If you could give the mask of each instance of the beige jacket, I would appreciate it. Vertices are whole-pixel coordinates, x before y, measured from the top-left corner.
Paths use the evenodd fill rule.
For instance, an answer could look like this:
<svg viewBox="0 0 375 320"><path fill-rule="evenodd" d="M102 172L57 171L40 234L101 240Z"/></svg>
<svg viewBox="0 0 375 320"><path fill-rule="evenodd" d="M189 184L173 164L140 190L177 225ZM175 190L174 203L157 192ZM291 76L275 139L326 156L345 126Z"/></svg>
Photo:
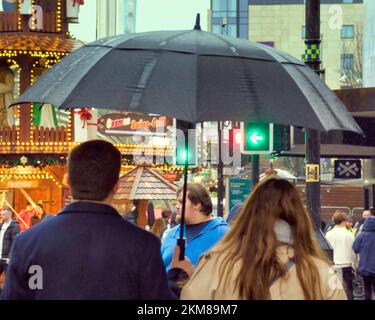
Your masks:
<svg viewBox="0 0 375 320"><path fill-rule="evenodd" d="M183 288L181 294L181 300L195 299L200 300L238 300L239 296L234 287L235 279L239 272L240 262L235 265L231 273L225 276L229 278L224 288L224 278L219 284L219 268L222 263L225 256L225 252L220 252L218 248L213 249L201 257L196 270L190 279ZM272 300L304 300L303 292L296 274L296 267L292 266L285 277L280 278L274 282L270 289ZM342 286L342 282L333 268L323 261L319 259L314 259L320 273L321 281L321 286L326 300L346 300L347 298ZM290 257L293 257L293 249L287 246L282 246L278 248L278 256L282 262L287 263Z"/></svg>

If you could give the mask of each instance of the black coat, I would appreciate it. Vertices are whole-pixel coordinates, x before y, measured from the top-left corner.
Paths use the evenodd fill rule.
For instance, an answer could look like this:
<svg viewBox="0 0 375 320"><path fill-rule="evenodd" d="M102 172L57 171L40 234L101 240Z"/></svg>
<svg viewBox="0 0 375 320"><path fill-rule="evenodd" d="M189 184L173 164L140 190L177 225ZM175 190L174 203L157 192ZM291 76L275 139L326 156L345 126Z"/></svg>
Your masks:
<svg viewBox="0 0 375 320"><path fill-rule="evenodd" d="M160 240L152 234L139 228L124 220L115 209L106 205L87 202L77 202L69 205L53 219L37 225L19 235L14 244L3 290L3 299L169 299L173 297L168 287L165 269L160 253ZM43 290L30 290L28 284L31 276L28 272L31 265L37 265L41 267L43 272Z"/></svg>
<svg viewBox="0 0 375 320"><path fill-rule="evenodd" d="M5 232L4 234L2 252L2 257L7 259L9 255L11 250L12 245L16 237L20 232L20 227L18 221L14 220L12 220L9 226ZM4 224L0 224L0 231L3 225Z"/></svg>

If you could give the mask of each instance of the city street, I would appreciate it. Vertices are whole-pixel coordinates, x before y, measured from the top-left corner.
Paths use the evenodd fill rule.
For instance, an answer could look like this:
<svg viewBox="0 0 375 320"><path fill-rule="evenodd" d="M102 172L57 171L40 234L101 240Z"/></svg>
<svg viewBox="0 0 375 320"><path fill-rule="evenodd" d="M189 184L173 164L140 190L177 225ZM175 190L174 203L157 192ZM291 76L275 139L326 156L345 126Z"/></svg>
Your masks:
<svg viewBox="0 0 375 320"><path fill-rule="evenodd" d="M371 0L72 0L3 0L0 5L0 296L4 300L375 300L375 1ZM209 305L183 310L168 306L139 304L134 314L169 317L185 314L243 315L244 311L236 305Z"/></svg>

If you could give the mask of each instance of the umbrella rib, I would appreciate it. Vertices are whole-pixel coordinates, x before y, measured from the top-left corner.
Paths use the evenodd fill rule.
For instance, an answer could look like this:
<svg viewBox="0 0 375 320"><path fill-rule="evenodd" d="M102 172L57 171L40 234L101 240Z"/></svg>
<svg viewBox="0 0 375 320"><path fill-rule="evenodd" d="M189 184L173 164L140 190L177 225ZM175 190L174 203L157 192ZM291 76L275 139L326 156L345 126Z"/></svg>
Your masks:
<svg viewBox="0 0 375 320"><path fill-rule="evenodd" d="M312 89L324 104L325 105L327 110L330 112L331 116L335 119L336 123L340 125L340 127L342 127L341 122L337 116L332 110L328 102L322 94L316 88L311 80L298 68L296 68L297 71L305 80L309 84ZM315 113L315 109L313 107L313 109Z"/></svg>
<svg viewBox="0 0 375 320"><path fill-rule="evenodd" d="M86 71L77 83L78 84L74 86L70 92L70 94L66 96L63 102L63 103L60 104L59 108L67 108L65 107L61 107L63 106L67 103L66 102L70 96L71 95L76 91L78 86L81 81L87 77L91 70L93 70L96 65L97 62L101 60L111 52L111 50L108 50L101 58ZM70 106L73 107L75 106ZM79 107L81 106L76 106Z"/></svg>

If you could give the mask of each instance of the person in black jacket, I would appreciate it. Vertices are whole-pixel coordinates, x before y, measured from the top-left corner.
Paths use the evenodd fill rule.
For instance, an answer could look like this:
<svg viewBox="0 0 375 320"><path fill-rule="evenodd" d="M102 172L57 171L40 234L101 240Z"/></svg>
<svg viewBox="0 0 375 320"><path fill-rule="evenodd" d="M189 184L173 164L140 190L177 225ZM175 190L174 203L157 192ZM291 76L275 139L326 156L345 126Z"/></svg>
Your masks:
<svg viewBox="0 0 375 320"><path fill-rule="evenodd" d="M6 271L9 260L9 256L11 249L13 243L17 235L20 231L20 227L18 221L12 219L12 212L9 208L5 208L1 210L2 223L0 225L0 274Z"/></svg>
<svg viewBox="0 0 375 320"><path fill-rule="evenodd" d="M68 164L68 180L74 201L66 207L54 218L34 226L18 236L13 246L3 291L3 299L118 299L171 299L176 297L170 291L160 251L160 240L151 233L137 227L122 218L110 204L117 189L121 163L121 154L112 144L99 140L91 140L81 144L71 151Z"/></svg>

